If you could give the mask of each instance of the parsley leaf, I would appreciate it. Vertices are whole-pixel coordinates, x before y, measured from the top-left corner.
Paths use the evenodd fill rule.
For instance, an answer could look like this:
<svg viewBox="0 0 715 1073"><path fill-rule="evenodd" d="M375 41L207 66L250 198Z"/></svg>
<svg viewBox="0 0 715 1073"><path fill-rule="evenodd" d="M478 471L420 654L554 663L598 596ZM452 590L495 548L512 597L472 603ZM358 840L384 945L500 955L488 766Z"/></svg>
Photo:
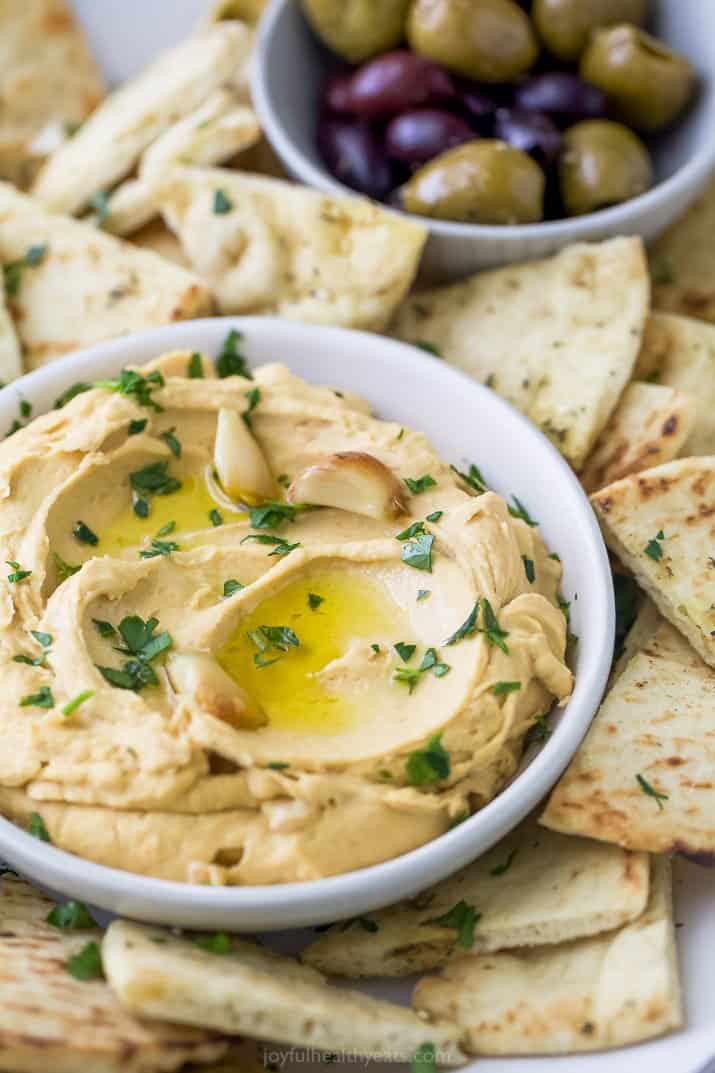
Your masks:
<svg viewBox="0 0 715 1073"><path fill-rule="evenodd" d="M157 531L156 536L158 538L162 538L172 533L176 528L176 521L170 520Z"/></svg>
<svg viewBox="0 0 715 1073"><path fill-rule="evenodd" d="M540 524L530 516L526 508L516 496L517 495L512 495L514 506L508 506L509 514L516 519L522 520L530 527L536 527Z"/></svg>
<svg viewBox="0 0 715 1073"><path fill-rule="evenodd" d="M312 593L308 593L308 605L311 611L316 611L319 607L324 602L325 598L319 595Z"/></svg>
<svg viewBox="0 0 715 1073"><path fill-rule="evenodd" d="M182 451L181 443L175 435L175 428L173 427L160 434L160 437L168 447L174 457L178 459L181 457Z"/></svg>
<svg viewBox="0 0 715 1073"><path fill-rule="evenodd" d="M95 694L95 690L86 690L79 693L62 707L61 711L64 716L70 716L87 700L93 697Z"/></svg>
<svg viewBox="0 0 715 1073"><path fill-rule="evenodd" d="M509 854L504 862L492 868L490 874L495 877L503 875L509 870L518 851L518 847L514 847Z"/></svg>
<svg viewBox="0 0 715 1073"><path fill-rule="evenodd" d="M187 374L189 379L203 379L204 377L202 358L201 354L198 352L194 352L190 357L187 368Z"/></svg>
<svg viewBox="0 0 715 1073"><path fill-rule="evenodd" d="M244 587L242 583L234 579L230 579L223 582L223 597L231 597L235 592L240 591Z"/></svg>
<svg viewBox="0 0 715 1073"><path fill-rule="evenodd" d="M62 392L55 401L54 406L55 409L61 409L80 394L92 389L92 385L85 382L76 382Z"/></svg>
<svg viewBox="0 0 715 1073"><path fill-rule="evenodd" d="M232 328L228 333L224 341L221 351L216 359L215 365L217 374L221 379L234 375L240 375L252 381L253 377L245 357L240 352L238 348L243 337L241 333Z"/></svg>
<svg viewBox="0 0 715 1073"><path fill-rule="evenodd" d="M209 520L214 527L220 527L223 523L223 518L221 514L217 508L212 508L208 515Z"/></svg>
<svg viewBox="0 0 715 1073"><path fill-rule="evenodd" d="M410 1063L410 1073L436 1073L435 1052L434 1044L430 1042L424 1042L417 1050Z"/></svg>
<svg viewBox="0 0 715 1073"><path fill-rule="evenodd" d="M636 775L636 780L643 793L653 798L656 802L660 810L663 810L663 801L669 800L669 795L663 794L654 789L652 785L640 774Z"/></svg>
<svg viewBox="0 0 715 1073"><path fill-rule="evenodd" d="M10 560L6 560L6 564L12 568L12 572L7 575L7 581L10 583L19 583L31 576L33 570L25 570L21 568L19 562Z"/></svg>
<svg viewBox="0 0 715 1073"><path fill-rule="evenodd" d="M141 559L149 559L161 556L169 556L172 552L180 550L180 545L174 541L167 541L153 538L149 548L142 549L139 554Z"/></svg>
<svg viewBox="0 0 715 1073"><path fill-rule="evenodd" d="M451 468L455 474L465 482L477 495L481 495L488 491L488 486L479 468L475 464L470 464L467 474L453 466Z"/></svg>
<svg viewBox="0 0 715 1073"><path fill-rule="evenodd" d="M445 641L445 645L453 645L465 638L473 635L478 632L477 623L481 602L478 598L467 618L457 630Z"/></svg>
<svg viewBox="0 0 715 1073"><path fill-rule="evenodd" d="M127 431L129 436L137 435L144 431L148 423L148 419L144 418L142 419L134 419L129 422Z"/></svg>
<svg viewBox="0 0 715 1073"><path fill-rule="evenodd" d="M656 562L662 559L663 555L663 549L660 542L666 538L662 529L657 533L656 537L650 540L644 549L644 553Z"/></svg>
<svg viewBox="0 0 715 1073"><path fill-rule="evenodd" d="M535 744L544 744L551 737L551 730L548 724L548 714L543 714L536 717L532 725L527 732L524 742L525 749Z"/></svg>
<svg viewBox="0 0 715 1073"><path fill-rule="evenodd" d="M252 415L260 401L261 397L260 389L256 387L244 394L248 404L247 408L242 415L244 421L249 428L252 429Z"/></svg>
<svg viewBox="0 0 715 1073"><path fill-rule="evenodd" d="M116 629L110 622L93 618L92 621L97 631L102 638L107 638L116 636Z"/></svg>
<svg viewBox="0 0 715 1073"><path fill-rule="evenodd" d="M430 785L447 778L450 773L450 762L449 755L441 744L441 733L437 733L428 740L424 748L413 751L408 757L406 765L407 778L410 785L417 786Z"/></svg>
<svg viewBox="0 0 715 1073"><path fill-rule="evenodd" d="M95 927L95 923L83 902L75 900L71 900L63 904L55 906L46 917L46 922L57 929L66 930L81 930Z"/></svg>
<svg viewBox="0 0 715 1073"><path fill-rule="evenodd" d="M81 565L77 564L71 564L63 560L56 552L52 554L55 567L58 586L70 577L77 573L81 569Z"/></svg>
<svg viewBox="0 0 715 1073"><path fill-rule="evenodd" d="M252 528L262 530L274 530L286 521L293 521L300 508L290 504L273 501L267 501L260 506L249 509L249 521Z"/></svg>
<svg viewBox="0 0 715 1073"><path fill-rule="evenodd" d="M405 564L417 569L428 572L432 572L432 547L435 539L433 535L423 533L411 541L404 543L401 553L401 559Z"/></svg>
<svg viewBox="0 0 715 1073"><path fill-rule="evenodd" d="M137 692L148 685L158 685L158 679L150 663L172 646L172 636L166 631L154 633L159 620L153 617L143 621L140 616L133 615L124 617L119 624L119 631L123 644L116 646L117 651L132 656L119 669L101 666L97 668L108 683L117 687Z"/></svg>
<svg viewBox="0 0 715 1073"><path fill-rule="evenodd" d="M166 495L180 490L181 482L168 474L168 460L161 460L147 465L140 470L132 472L129 476L132 489L140 494L148 492L153 494Z"/></svg>
<svg viewBox="0 0 715 1073"><path fill-rule="evenodd" d="M421 673L419 669L406 667L397 667L392 675L395 682L406 684L411 695L421 679Z"/></svg>
<svg viewBox="0 0 715 1073"><path fill-rule="evenodd" d="M268 626L264 625L259 628L260 632L271 646L281 651L287 651L289 647L299 647L300 643L299 639L292 629L286 626Z"/></svg>
<svg viewBox="0 0 715 1073"><path fill-rule="evenodd" d="M259 533L260 534L250 534L242 538L240 543L253 542L273 546L273 550L267 554L270 556L281 556L286 555L295 549L301 546L300 542L291 544L282 538Z"/></svg>
<svg viewBox="0 0 715 1073"><path fill-rule="evenodd" d="M505 695L521 690L521 681L499 681L493 686L492 691L493 695L498 696Z"/></svg>
<svg viewBox="0 0 715 1073"><path fill-rule="evenodd" d="M413 523L396 535L396 539L399 541L403 541L408 540L425 533L425 523L420 520Z"/></svg>
<svg viewBox="0 0 715 1073"><path fill-rule="evenodd" d="M24 269L36 267L42 263L48 250L48 244L38 244L29 246L23 258L3 265L3 273L5 290L7 297L16 297L19 292Z"/></svg>
<svg viewBox="0 0 715 1073"><path fill-rule="evenodd" d="M75 539L82 543L95 546L99 543L99 538L83 521L79 520L73 527L72 531Z"/></svg>
<svg viewBox="0 0 715 1073"><path fill-rule="evenodd" d="M141 372L125 368L121 370L118 378L97 381L94 386L119 393L130 398L140 406L150 408L157 412L162 412L164 408L153 399L152 394L155 390L165 386L164 376L156 370L144 376Z"/></svg>
<svg viewBox="0 0 715 1073"><path fill-rule="evenodd" d="M104 974L100 949L96 941L91 941L85 945L79 953L69 958L66 963L66 971L77 980L86 981L92 979L104 979Z"/></svg>
<svg viewBox="0 0 715 1073"><path fill-rule="evenodd" d="M444 512L442 510L438 510L433 512L426 516L426 520L429 522L435 523L439 521L443 515Z"/></svg>
<svg viewBox="0 0 715 1073"><path fill-rule="evenodd" d="M412 342L414 346L436 357L441 358L442 356L441 352L435 344L425 340L416 340Z"/></svg>
<svg viewBox="0 0 715 1073"><path fill-rule="evenodd" d="M214 214L221 215L231 212L233 208L233 203L227 195L224 190L219 188L214 192L213 207Z"/></svg>
<svg viewBox="0 0 715 1073"><path fill-rule="evenodd" d="M41 815L36 812L31 812L29 819L29 833L34 837L46 843L52 843L44 821Z"/></svg>
<svg viewBox="0 0 715 1073"><path fill-rule="evenodd" d="M522 559L526 576L529 583L532 584L535 582L535 568L533 560L525 555L522 555Z"/></svg>
<svg viewBox="0 0 715 1073"><path fill-rule="evenodd" d="M427 922L439 926L456 929L457 935L457 945L462 949L467 950L471 949L474 943L474 929L482 915L475 911L474 907L462 899L446 913Z"/></svg>
<svg viewBox="0 0 715 1073"><path fill-rule="evenodd" d="M27 695L20 700L20 707L37 707L43 709L50 709L54 707L55 701L50 688L44 685L35 693Z"/></svg>
<svg viewBox="0 0 715 1073"><path fill-rule="evenodd" d="M53 636L49 633L38 631L33 629L30 632L34 639L44 648L50 648L53 642Z"/></svg>
<svg viewBox="0 0 715 1073"><path fill-rule="evenodd" d="M404 483L413 495L421 494L430 488L438 486L436 480L430 474L426 474L417 478L404 478Z"/></svg>
<svg viewBox="0 0 715 1073"><path fill-rule="evenodd" d="M230 937L226 933L218 932L212 935L199 936L194 941L196 946L211 953L218 955L226 955L231 952L232 946Z"/></svg>
<svg viewBox="0 0 715 1073"><path fill-rule="evenodd" d="M102 228L108 220L110 213L108 195L103 191L98 191L91 196L88 200L89 207L93 208L96 225Z"/></svg>
<svg viewBox="0 0 715 1073"><path fill-rule="evenodd" d="M509 636L508 632L500 628L495 614L488 599L484 598L482 602L483 606L483 616L484 626L482 631L491 645L498 648L506 654L509 654L509 650L505 642L505 638Z"/></svg>
<svg viewBox="0 0 715 1073"><path fill-rule="evenodd" d="M416 650L416 644L409 644L402 642L397 642L393 647L405 664L410 661Z"/></svg>
<svg viewBox="0 0 715 1073"><path fill-rule="evenodd" d="M419 589L416 598L418 602L422 601L428 598L431 594L431 590Z"/></svg>

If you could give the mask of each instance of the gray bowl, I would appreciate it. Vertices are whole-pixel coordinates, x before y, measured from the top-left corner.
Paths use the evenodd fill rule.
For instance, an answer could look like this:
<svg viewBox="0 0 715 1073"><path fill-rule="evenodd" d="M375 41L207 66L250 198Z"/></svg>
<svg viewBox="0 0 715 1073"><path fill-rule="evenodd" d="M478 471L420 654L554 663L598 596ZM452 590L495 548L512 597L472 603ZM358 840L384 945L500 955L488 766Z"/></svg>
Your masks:
<svg viewBox="0 0 715 1073"><path fill-rule="evenodd" d="M576 241L597 240L621 234L638 234L651 241L688 207L702 190L715 164L715 0L653 0L653 32L674 48L685 53L701 74L701 94L684 119L658 140L653 149L658 184L647 193L619 206L578 218L521 226L483 226L422 219L430 233L422 269L433 279L453 279L480 268L544 256ZM253 98L264 131L289 173L301 181L329 193L352 192L328 173L315 148L315 126L321 88L331 60L312 33L302 14L299 0L273 0L261 24L253 80Z"/></svg>

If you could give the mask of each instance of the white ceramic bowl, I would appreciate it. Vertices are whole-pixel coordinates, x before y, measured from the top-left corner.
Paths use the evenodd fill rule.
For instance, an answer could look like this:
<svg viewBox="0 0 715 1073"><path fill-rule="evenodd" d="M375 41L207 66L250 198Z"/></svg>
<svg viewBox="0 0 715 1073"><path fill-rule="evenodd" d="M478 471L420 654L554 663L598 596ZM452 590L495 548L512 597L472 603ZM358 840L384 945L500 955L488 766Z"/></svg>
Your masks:
<svg viewBox="0 0 715 1073"><path fill-rule="evenodd" d="M72 383L110 377L125 365L142 363L170 349L185 348L217 354L230 327L245 333L245 351L252 365L281 360L306 380L356 392L368 399L378 415L424 431L444 458L459 466L476 461L493 487L505 495L516 494L538 521L547 544L559 553L564 565L564 595L573 602L573 628L578 635L575 691L548 743L517 778L491 804L446 835L395 860L336 877L302 883L254 887L214 888L150 879L94 864L43 843L6 820L0 818L0 855L26 876L54 891L81 899L103 909L153 922L208 929L262 930L314 924L360 914L415 893L477 857L513 828L547 793L569 761L587 729L601 697L611 661L614 633L613 594L607 555L590 505L568 465L536 427L490 390L443 362L409 346L373 335L262 318L225 318L192 322L134 335L99 345L31 373L0 391L0 430L11 425L21 397L30 402L36 415L51 408L55 399Z"/></svg>
<svg viewBox="0 0 715 1073"><path fill-rule="evenodd" d="M524 226L481 226L422 219L430 233L423 260L424 276L437 280L456 278L484 267L542 257L576 241L595 240L622 234L640 234L646 241L654 238L685 210L702 189L715 165L715 3L711 0L653 0L653 33L688 56L702 78L701 94L684 119L652 146L658 183L651 191L622 205L584 217ZM254 101L264 131L289 172L299 180L327 192L342 193L351 192L327 171L315 148L315 126L321 88L330 59L311 32L301 12L299 0L273 0L261 24L252 86Z"/></svg>

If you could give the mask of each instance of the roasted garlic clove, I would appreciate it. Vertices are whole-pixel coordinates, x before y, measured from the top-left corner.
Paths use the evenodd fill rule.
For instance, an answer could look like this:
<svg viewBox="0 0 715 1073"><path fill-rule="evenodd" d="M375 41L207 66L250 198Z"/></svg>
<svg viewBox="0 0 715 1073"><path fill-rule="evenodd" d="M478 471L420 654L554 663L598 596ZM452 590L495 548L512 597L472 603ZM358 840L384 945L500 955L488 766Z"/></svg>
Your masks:
<svg viewBox="0 0 715 1073"><path fill-rule="evenodd" d="M209 714L238 729L255 729L266 724L268 720L260 707L221 667L210 654L198 652L173 652L167 657L166 670L174 690Z"/></svg>
<svg viewBox="0 0 715 1073"><path fill-rule="evenodd" d="M391 520L406 510L400 483L387 466L370 454L361 452L341 452L326 457L322 462L309 466L295 477L287 492L287 498L290 503L301 503L341 509L380 520Z"/></svg>
<svg viewBox="0 0 715 1073"><path fill-rule="evenodd" d="M221 485L231 499L255 506L275 495L275 485L265 456L239 411L228 409L220 409L218 415L214 455L214 464Z"/></svg>

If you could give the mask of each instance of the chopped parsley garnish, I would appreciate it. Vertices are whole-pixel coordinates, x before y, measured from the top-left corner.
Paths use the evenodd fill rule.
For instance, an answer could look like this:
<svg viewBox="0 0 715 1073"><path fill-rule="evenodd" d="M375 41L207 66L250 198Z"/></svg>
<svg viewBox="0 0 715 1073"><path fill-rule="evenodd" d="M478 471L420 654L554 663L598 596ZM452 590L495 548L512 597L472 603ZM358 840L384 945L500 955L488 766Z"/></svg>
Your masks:
<svg viewBox="0 0 715 1073"><path fill-rule="evenodd" d="M199 936L194 941L196 946L211 953L218 955L226 955L231 952L232 946L230 937L226 933L218 932L211 935Z"/></svg>
<svg viewBox="0 0 715 1073"><path fill-rule="evenodd" d="M142 419L134 419L129 422L128 427L128 435L131 436L139 434L144 431L148 423L147 417Z"/></svg>
<svg viewBox="0 0 715 1073"><path fill-rule="evenodd" d="M81 394L92 389L92 385L85 382L77 382L69 386L55 401L54 406L55 409L61 409L76 397Z"/></svg>
<svg viewBox="0 0 715 1073"><path fill-rule="evenodd" d="M239 344L242 340L242 334L233 328L228 333L224 341L221 351L216 359L215 365L217 374L221 379L234 375L239 375L251 380L253 377L245 357L239 351Z"/></svg>
<svg viewBox="0 0 715 1073"><path fill-rule="evenodd" d="M453 466L451 468L455 474L465 482L477 495L481 495L488 491L488 486L479 468L475 464L470 464L468 472L464 472L459 470Z"/></svg>
<svg viewBox="0 0 715 1073"><path fill-rule="evenodd" d="M269 556L281 556L286 555L295 549L301 546L300 542L290 544L285 539L275 536L260 533L258 534L250 534L242 538L240 543L253 542L273 546L273 550L268 553Z"/></svg>
<svg viewBox="0 0 715 1073"><path fill-rule="evenodd" d="M308 605L311 611L316 611L320 606L324 602L325 598L319 595L312 593L308 593Z"/></svg>
<svg viewBox="0 0 715 1073"><path fill-rule="evenodd" d="M467 950L471 949L474 943L474 929L482 915L475 911L474 907L463 900L459 900L448 912L441 916L428 921L428 923L448 928L453 928L457 934L457 945L462 949Z"/></svg>
<svg viewBox="0 0 715 1073"><path fill-rule="evenodd" d="M521 690L521 681L499 681L493 686L492 691L493 695L497 696L506 695Z"/></svg>
<svg viewBox="0 0 715 1073"><path fill-rule="evenodd" d="M667 801L670 796L659 792L640 774L636 775L636 780L642 792L648 796L652 797L656 802L661 811L663 808L663 801Z"/></svg>
<svg viewBox="0 0 715 1073"><path fill-rule="evenodd" d="M548 714L543 714L536 717L532 725L527 732L525 739L525 749L536 744L544 744L551 736L551 730L548 724Z"/></svg>
<svg viewBox="0 0 715 1073"><path fill-rule="evenodd" d="M401 559L405 564L417 569L428 572L432 572L432 548L435 537L430 534L424 533L403 544L401 555Z"/></svg>
<svg viewBox="0 0 715 1073"><path fill-rule="evenodd" d="M512 495L514 506L508 505L509 514L514 518L522 520L530 527L536 527L540 524L530 516L526 508L516 495Z"/></svg>
<svg viewBox="0 0 715 1073"><path fill-rule="evenodd" d="M82 930L95 927L95 923L83 902L75 900L71 900L63 904L55 906L46 917L46 922L57 929L66 930Z"/></svg>
<svg viewBox="0 0 715 1073"><path fill-rule="evenodd" d="M450 773L450 762L449 755L441 744L441 733L437 733L429 739L424 748L416 750L409 755L406 765L406 773L409 784L415 786L431 785L447 778Z"/></svg>
<svg viewBox="0 0 715 1073"><path fill-rule="evenodd" d="M73 535L78 542L90 545L95 547L99 542L99 538L83 521L79 520L73 527Z"/></svg>
<svg viewBox="0 0 715 1073"><path fill-rule="evenodd" d="M204 377L202 357L199 352L193 352L190 357L187 368L187 374L189 379L203 379Z"/></svg>
<svg viewBox="0 0 715 1073"><path fill-rule="evenodd" d="M416 650L416 644L409 644L402 642L398 642L393 647L405 664L412 658Z"/></svg>
<svg viewBox="0 0 715 1073"><path fill-rule="evenodd" d="M51 634L34 630L29 631L33 637L42 647L44 651L37 657L33 658L23 654L16 655L11 658L14 662L30 666L39 667L45 665L47 651L53 643L53 638Z"/></svg>
<svg viewBox="0 0 715 1073"><path fill-rule="evenodd" d="M116 629L109 621L93 618L92 621L99 635L103 638L110 638L116 636Z"/></svg>
<svg viewBox="0 0 715 1073"><path fill-rule="evenodd" d="M48 250L48 244L38 244L29 246L23 258L3 265L3 273L5 290L7 297L16 297L19 292L24 269L36 267L42 263Z"/></svg>
<svg viewBox="0 0 715 1073"><path fill-rule="evenodd" d="M53 643L53 637L51 634L44 632L35 630L31 630L30 632L34 639L45 649L49 648Z"/></svg>
<svg viewBox="0 0 715 1073"><path fill-rule="evenodd" d="M291 648L300 647L300 640L291 628L285 626L261 626L257 629L247 632L248 637L258 650L254 655L254 665L258 668L264 668L276 662ZM274 656L270 653L279 653Z"/></svg>
<svg viewBox="0 0 715 1073"><path fill-rule="evenodd" d="M256 387L244 394L248 404L247 408L242 415L244 421L249 428L252 429L252 415L259 403L261 398L260 388Z"/></svg>
<svg viewBox="0 0 715 1073"><path fill-rule="evenodd" d="M395 536L398 541L403 541L411 539L417 536L422 535L425 531L425 524L422 520L414 522Z"/></svg>
<svg viewBox="0 0 715 1073"><path fill-rule="evenodd" d="M223 518L221 514L217 508L213 508L208 515L209 521L211 522L212 526L217 527L223 525Z"/></svg>
<svg viewBox="0 0 715 1073"><path fill-rule="evenodd" d="M141 519L147 518L149 514L149 501L133 492L132 495L132 505L134 514Z"/></svg>
<svg viewBox="0 0 715 1073"><path fill-rule="evenodd" d="M61 711L64 716L70 716L86 701L93 697L95 694L95 690L86 690L81 692L63 706Z"/></svg>
<svg viewBox="0 0 715 1073"><path fill-rule="evenodd" d="M133 506L134 512L138 517L145 518L149 515L149 504L145 495L169 495L180 490L182 486L181 481L168 474L168 460L161 460L147 465L141 469L128 474L133 494Z"/></svg>
<svg viewBox="0 0 715 1073"><path fill-rule="evenodd" d="M429 522L435 523L439 521L443 515L444 512L442 510L438 510L433 512L426 516L426 520Z"/></svg>
<svg viewBox="0 0 715 1073"><path fill-rule="evenodd" d="M533 560L525 555L522 555L522 559L526 576L529 583L532 584L535 582L535 568Z"/></svg>
<svg viewBox="0 0 715 1073"><path fill-rule="evenodd" d="M43 709L50 709L54 707L55 701L50 688L44 685L35 693L27 695L20 700L20 707L37 707Z"/></svg>
<svg viewBox="0 0 715 1073"><path fill-rule="evenodd" d="M153 399L152 394L156 389L164 387L165 383L163 375L157 370L145 375L132 369L122 369L118 378L97 381L94 386L119 393L132 399L137 405L150 408L157 412L163 412L163 407Z"/></svg>
<svg viewBox="0 0 715 1073"><path fill-rule="evenodd" d="M445 641L445 645L453 645L465 638L473 635L478 632L477 623L481 601L478 599L469 614L467 618L457 630Z"/></svg>
<svg viewBox="0 0 715 1073"><path fill-rule="evenodd" d="M380 644L376 643L372 643L371 646L372 651L376 654L380 654L381 650Z"/></svg>
<svg viewBox="0 0 715 1073"><path fill-rule="evenodd" d="M278 528L284 521L293 521L300 508L290 504L273 501L268 501L260 506L249 509L249 521L252 528L262 530L270 530Z"/></svg>
<svg viewBox="0 0 715 1073"><path fill-rule="evenodd" d="M430 1042L424 1042L417 1050L410 1063L410 1073L436 1073L435 1050L434 1044Z"/></svg>
<svg viewBox="0 0 715 1073"><path fill-rule="evenodd" d="M430 488L437 486L437 482L429 473L416 478L404 478L404 482L410 492L414 495L420 494L426 491Z"/></svg>
<svg viewBox="0 0 715 1073"><path fill-rule="evenodd" d="M422 601L428 598L431 594L431 590L419 589L416 598L418 602Z"/></svg>
<svg viewBox="0 0 715 1073"><path fill-rule="evenodd" d="M174 541L169 541L153 538L149 548L142 549L139 554L141 559L149 559L162 556L168 556L172 553L180 549L180 545Z"/></svg>
<svg viewBox="0 0 715 1073"><path fill-rule="evenodd" d="M31 812L29 819L29 834L39 840L48 843L52 843L44 821L40 814L36 812Z"/></svg>
<svg viewBox="0 0 715 1073"><path fill-rule="evenodd" d="M508 632L501 629L488 599L484 598L482 602L483 606L483 616L484 626L482 631L491 645L498 648L506 654L509 654L509 650L505 642L505 638L508 637Z"/></svg>
<svg viewBox="0 0 715 1073"><path fill-rule="evenodd" d="M419 349L431 354L436 357L441 358L442 356L441 352L435 344L425 340L413 340L413 345Z"/></svg>
<svg viewBox="0 0 715 1073"><path fill-rule="evenodd" d="M98 669L108 683L117 687L138 692L147 685L158 685L157 675L151 666L152 661L171 647L172 639L168 632L154 633L159 621L154 616L145 621L137 615L123 617L119 624L119 631L123 644L116 646L116 650L131 657L123 665L120 669L98 666Z"/></svg>
<svg viewBox="0 0 715 1073"><path fill-rule="evenodd" d="M558 606L565 618L567 625L570 625L570 614L571 602L566 600L561 594L557 594L557 600Z"/></svg>
<svg viewBox="0 0 715 1073"><path fill-rule="evenodd" d="M12 572L7 575L7 581L11 583L19 583L31 576L33 570L25 570L21 568L19 562L12 560L6 560L7 565L12 568Z"/></svg>
<svg viewBox="0 0 715 1073"><path fill-rule="evenodd" d="M94 213L96 225L101 228L105 225L110 215L108 195L103 191L98 191L87 200Z"/></svg>
<svg viewBox="0 0 715 1073"><path fill-rule="evenodd" d="M53 557L57 578L58 585L61 584L70 577L79 572L81 568L81 564L72 564L67 562L55 552Z"/></svg>
<svg viewBox="0 0 715 1073"><path fill-rule="evenodd" d="M440 661L436 649L432 647L427 649L421 663L419 668L420 672L424 673L431 670L435 677L442 677L448 673L451 669L450 665Z"/></svg>
<svg viewBox="0 0 715 1073"><path fill-rule="evenodd" d="M219 188L214 192L213 207L213 213L219 215L226 214L232 211L233 207L233 203L227 195L224 190Z"/></svg>
<svg viewBox="0 0 715 1073"><path fill-rule="evenodd" d="M240 591L244 587L242 583L234 579L230 579L223 582L223 597L231 597L235 592Z"/></svg>
<svg viewBox="0 0 715 1073"><path fill-rule="evenodd" d="M157 531L156 536L158 538L162 538L172 533L176 528L176 521L171 520L166 523Z"/></svg>
<svg viewBox="0 0 715 1073"><path fill-rule="evenodd" d="M421 674L418 668L401 667L395 669L393 676L395 682L406 684L411 695L421 680Z"/></svg>
<svg viewBox="0 0 715 1073"><path fill-rule="evenodd" d="M518 847L516 847L510 851L505 861L491 869L490 874L495 877L501 876L508 872L518 851Z"/></svg>
<svg viewBox="0 0 715 1073"><path fill-rule="evenodd" d="M278 484L283 487L287 487L291 484L290 477L286 474L280 474L276 479Z"/></svg>
<svg viewBox="0 0 715 1073"><path fill-rule="evenodd" d="M651 274L652 282L656 285L665 285L672 284L675 278L672 265L666 258L658 258L651 263Z"/></svg>
<svg viewBox="0 0 715 1073"><path fill-rule="evenodd" d="M290 764L286 762L270 762L265 766L271 770L282 771L290 768Z"/></svg>
<svg viewBox="0 0 715 1073"><path fill-rule="evenodd" d="M91 941L85 945L79 953L69 958L66 963L66 971L77 980L85 981L93 979L104 979L104 973L100 949L96 941Z"/></svg>
<svg viewBox="0 0 715 1073"><path fill-rule="evenodd" d="M173 427L160 434L160 437L168 447L172 454L177 459L181 457L182 451L181 443L175 435L175 430Z"/></svg>
<svg viewBox="0 0 715 1073"><path fill-rule="evenodd" d="M650 540L644 549L644 553L656 562L662 559L663 555L663 549L661 543L665 538L663 529L661 529L654 538Z"/></svg>

